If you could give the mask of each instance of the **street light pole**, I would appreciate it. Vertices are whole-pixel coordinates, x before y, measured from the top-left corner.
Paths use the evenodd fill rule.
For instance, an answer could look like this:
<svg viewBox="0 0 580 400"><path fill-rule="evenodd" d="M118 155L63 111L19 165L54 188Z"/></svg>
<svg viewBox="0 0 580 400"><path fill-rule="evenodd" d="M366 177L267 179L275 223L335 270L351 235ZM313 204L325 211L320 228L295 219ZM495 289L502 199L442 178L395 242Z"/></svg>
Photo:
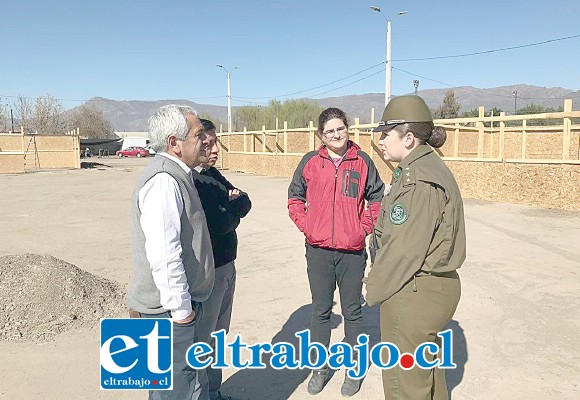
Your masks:
<svg viewBox="0 0 580 400"><path fill-rule="evenodd" d="M232 124L231 121L231 100L230 79L230 71L229 71L222 65L218 65L216 64L217 67L224 69L225 72L226 70L227 76L227 89L228 109L228 132L231 133ZM232 71L240 67L237 66L232 69Z"/></svg>
<svg viewBox="0 0 580 400"><path fill-rule="evenodd" d="M417 95L418 88L419 84L419 80L413 80L413 84L415 89L415 93L413 94Z"/></svg>
<svg viewBox="0 0 580 400"><path fill-rule="evenodd" d="M385 108L390 101L391 95L391 79L392 75L391 54L391 21L387 19L386 42L386 62L385 97Z"/></svg>
<svg viewBox="0 0 580 400"><path fill-rule="evenodd" d="M391 76L392 72L391 57L391 22L381 11L380 7L374 6L369 7L374 11L378 12L382 15L386 22L386 62L385 85L385 108L390 101L391 95ZM400 11L395 15L403 15L408 13L408 11Z"/></svg>
<svg viewBox="0 0 580 400"><path fill-rule="evenodd" d="M517 113L517 91L513 91L512 93L514 97L514 115L518 114Z"/></svg>

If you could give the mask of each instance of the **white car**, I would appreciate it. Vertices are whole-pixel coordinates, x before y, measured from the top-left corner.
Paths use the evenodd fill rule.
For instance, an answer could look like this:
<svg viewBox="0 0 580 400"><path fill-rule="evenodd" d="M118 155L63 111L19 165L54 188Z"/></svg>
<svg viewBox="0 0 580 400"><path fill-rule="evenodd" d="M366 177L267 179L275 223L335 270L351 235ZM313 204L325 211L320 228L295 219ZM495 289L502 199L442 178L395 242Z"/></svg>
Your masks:
<svg viewBox="0 0 580 400"><path fill-rule="evenodd" d="M144 149L148 151L151 156L155 155L157 153L152 149L151 145L147 145Z"/></svg>

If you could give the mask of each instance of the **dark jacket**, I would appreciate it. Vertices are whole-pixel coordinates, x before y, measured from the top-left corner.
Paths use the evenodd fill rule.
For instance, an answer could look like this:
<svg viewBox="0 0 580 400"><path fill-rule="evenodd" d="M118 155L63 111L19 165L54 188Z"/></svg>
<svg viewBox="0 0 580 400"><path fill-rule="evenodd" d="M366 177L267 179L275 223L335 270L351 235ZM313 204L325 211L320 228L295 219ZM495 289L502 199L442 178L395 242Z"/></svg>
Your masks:
<svg viewBox="0 0 580 400"><path fill-rule="evenodd" d="M213 167L199 173L194 170L193 174L195 185L198 191L206 217L208 227L212 244L215 266L217 268L235 260L237 255L237 236L235 230L240 223L240 219L246 216L251 208L251 202L247 194L242 192L242 195L236 199L229 201L229 190L236 188L215 168Z"/></svg>
<svg viewBox="0 0 580 400"><path fill-rule="evenodd" d="M349 147L341 164L336 169L325 146L321 146L318 151L313 151L306 154L298 165L288 191L288 205L290 217L299 229L305 234L306 242L314 246L351 251L364 249L365 245L365 237L372 231L379 213L384 190L384 185L370 157L353 142L349 141ZM365 200L370 204L365 209Z"/></svg>

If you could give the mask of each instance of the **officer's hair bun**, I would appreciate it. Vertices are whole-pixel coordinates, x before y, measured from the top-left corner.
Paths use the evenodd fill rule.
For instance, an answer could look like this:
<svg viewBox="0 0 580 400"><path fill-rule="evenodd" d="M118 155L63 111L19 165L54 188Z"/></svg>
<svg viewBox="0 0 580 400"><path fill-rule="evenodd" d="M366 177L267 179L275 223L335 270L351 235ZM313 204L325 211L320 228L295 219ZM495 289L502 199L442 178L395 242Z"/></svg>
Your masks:
<svg viewBox="0 0 580 400"><path fill-rule="evenodd" d="M432 147L436 148L440 148L445 142L447 137L446 132L446 130L442 127L434 127L431 133L431 135L427 141L428 144Z"/></svg>

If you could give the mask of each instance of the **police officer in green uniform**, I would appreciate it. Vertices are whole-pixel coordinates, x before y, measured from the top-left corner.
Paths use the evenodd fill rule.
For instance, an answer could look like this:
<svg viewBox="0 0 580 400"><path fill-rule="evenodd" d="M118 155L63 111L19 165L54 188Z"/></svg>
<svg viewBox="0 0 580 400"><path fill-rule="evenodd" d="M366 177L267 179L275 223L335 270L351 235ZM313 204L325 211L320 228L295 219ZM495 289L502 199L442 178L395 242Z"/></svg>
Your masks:
<svg viewBox="0 0 580 400"><path fill-rule="evenodd" d="M441 343L437 333L443 331L454 315L461 293L459 276L456 271L464 262L466 254L466 243L462 197L452 173L431 147L440 148L446 140L445 130L439 127L435 128L429 108L420 96L398 96L386 106L380 125L373 130L382 132L379 144L386 160L399 163L393 174L390 192L384 198L375 230L378 247L375 260L366 281L366 301L371 306L380 303L381 341L396 344L401 353L413 353L419 344L426 342ZM398 366L383 370L383 384L385 399L406 399L411 400L448 399L444 368L422 369L416 366L407 370ZM425 351L426 360L442 359L440 354L431 356Z"/></svg>

